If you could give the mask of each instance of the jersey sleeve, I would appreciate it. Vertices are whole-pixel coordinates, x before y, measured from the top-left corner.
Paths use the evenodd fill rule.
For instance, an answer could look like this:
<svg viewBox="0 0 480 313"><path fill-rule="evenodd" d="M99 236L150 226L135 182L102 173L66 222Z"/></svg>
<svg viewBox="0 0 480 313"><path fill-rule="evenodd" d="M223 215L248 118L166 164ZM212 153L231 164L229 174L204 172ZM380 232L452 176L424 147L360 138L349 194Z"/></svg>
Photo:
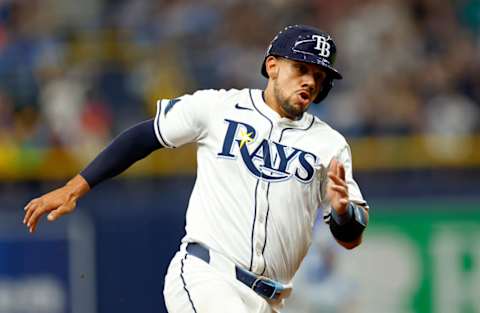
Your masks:
<svg viewBox="0 0 480 313"><path fill-rule="evenodd" d="M173 99L163 99L157 101L157 110L154 122L154 126L156 137L163 146L169 148L175 148L187 143L197 142L202 140L206 136L209 123L209 119L212 115L212 105L219 102L219 100L222 95L222 91L214 90L202 90L190 95L185 95L181 97Z"/></svg>

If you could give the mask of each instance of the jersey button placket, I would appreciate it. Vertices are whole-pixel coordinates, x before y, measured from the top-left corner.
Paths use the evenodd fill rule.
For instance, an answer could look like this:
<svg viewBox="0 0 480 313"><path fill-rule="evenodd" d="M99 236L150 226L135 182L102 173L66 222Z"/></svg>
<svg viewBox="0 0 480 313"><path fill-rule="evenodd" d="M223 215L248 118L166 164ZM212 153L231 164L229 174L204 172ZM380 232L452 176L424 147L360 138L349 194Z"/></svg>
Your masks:
<svg viewBox="0 0 480 313"><path fill-rule="evenodd" d="M257 199L258 203L257 208L257 216L255 230L255 247L254 245L255 252L254 261L252 269L254 272L258 272L262 270L264 265L264 261L262 253L265 240L265 217L266 211L268 207L268 201L266 197L266 188L261 188L257 194ZM260 185L261 185L266 182L260 180Z"/></svg>
<svg viewBox="0 0 480 313"><path fill-rule="evenodd" d="M263 191L265 191L267 188L268 183L262 180L260 183L260 186Z"/></svg>
<svg viewBox="0 0 480 313"><path fill-rule="evenodd" d="M259 242L257 242L256 247L256 251L258 256L261 256L262 248L262 244Z"/></svg>
<svg viewBox="0 0 480 313"><path fill-rule="evenodd" d="M259 187L257 193L257 207L255 227L254 244L254 252L252 268L252 272L260 272L263 268L265 263L263 255L263 251L265 240L265 217L268 207L267 191L268 189L268 182L261 177L259 181Z"/></svg>
<svg viewBox="0 0 480 313"><path fill-rule="evenodd" d="M263 214L260 214L259 218L258 219L259 223L262 224L265 222L265 218Z"/></svg>

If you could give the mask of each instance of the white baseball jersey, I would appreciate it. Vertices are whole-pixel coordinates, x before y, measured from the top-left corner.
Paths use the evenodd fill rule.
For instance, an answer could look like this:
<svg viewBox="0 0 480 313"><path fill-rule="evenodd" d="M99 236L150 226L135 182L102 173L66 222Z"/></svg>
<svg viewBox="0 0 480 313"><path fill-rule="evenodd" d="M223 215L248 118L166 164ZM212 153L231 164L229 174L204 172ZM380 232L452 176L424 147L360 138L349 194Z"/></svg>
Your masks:
<svg viewBox="0 0 480 313"><path fill-rule="evenodd" d="M155 133L162 146L173 148L192 142L197 142L197 178L190 199L186 216L186 235L182 241L203 243L210 248L230 258L239 266L288 285L311 244L312 228L319 208L328 208L325 198L326 169L333 158L340 160L345 167L350 200L362 204L366 204L352 175L352 165L349 147L343 136L313 115L305 113L300 120L294 121L281 117L264 102L261 90L244 89L240 90L210 90L200 91L171 100L158 100L155 122Z"/></svg>

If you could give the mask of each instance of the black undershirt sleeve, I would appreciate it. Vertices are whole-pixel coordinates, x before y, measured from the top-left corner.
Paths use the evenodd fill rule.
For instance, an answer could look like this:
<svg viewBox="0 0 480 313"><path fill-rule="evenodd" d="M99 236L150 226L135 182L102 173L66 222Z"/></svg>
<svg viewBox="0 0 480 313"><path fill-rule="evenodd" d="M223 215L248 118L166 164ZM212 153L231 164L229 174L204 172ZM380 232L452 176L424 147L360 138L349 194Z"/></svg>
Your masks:
<svg viewBox="0 0 480 313"><path fill-rule="evenodd" d="M140 123L124 131L111 142L80 174L88 183L91 188L102 182L119 174L124 171L137 161L143 159L154 151L163 147L159 142L154 131L154 120L152 119Z"/></svg>

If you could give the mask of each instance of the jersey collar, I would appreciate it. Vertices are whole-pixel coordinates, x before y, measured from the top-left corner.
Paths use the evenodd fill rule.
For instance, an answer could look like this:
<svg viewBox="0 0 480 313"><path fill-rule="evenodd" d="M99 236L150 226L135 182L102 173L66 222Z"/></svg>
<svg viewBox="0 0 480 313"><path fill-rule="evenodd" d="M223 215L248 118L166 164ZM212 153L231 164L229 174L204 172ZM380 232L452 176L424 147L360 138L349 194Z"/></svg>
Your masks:
<svg viewBox="0 0 480 313"><path fill-rule="evenodd" d="M300 120L293 120L286 118L282 117L275 111L269 106L265 102L263 96L263 91L256 89L251 89L251 99L256 110L263 114L275 124L282 127L299 128L306 128L311 125L314 118L309 112L305 112Z"/></svg>

